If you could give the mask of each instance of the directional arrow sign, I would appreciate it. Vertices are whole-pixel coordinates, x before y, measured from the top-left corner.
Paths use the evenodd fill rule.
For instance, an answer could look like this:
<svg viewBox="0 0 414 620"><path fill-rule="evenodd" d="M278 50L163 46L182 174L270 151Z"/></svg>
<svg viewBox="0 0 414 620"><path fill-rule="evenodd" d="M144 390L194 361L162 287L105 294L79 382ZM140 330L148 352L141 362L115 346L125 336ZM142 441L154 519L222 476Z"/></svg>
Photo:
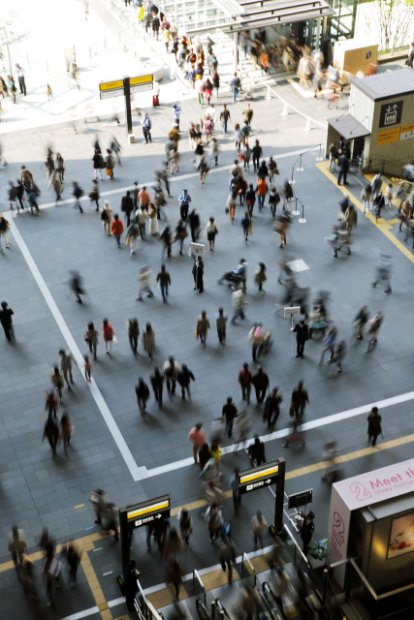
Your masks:
<svg viewBox="0 0 414 620"><path fill-rule="evenodd" d="M239 487L240 493L246 493L269 485L273 483L278 479L279 473L279 462L277 461L239 473Z"/></svg>

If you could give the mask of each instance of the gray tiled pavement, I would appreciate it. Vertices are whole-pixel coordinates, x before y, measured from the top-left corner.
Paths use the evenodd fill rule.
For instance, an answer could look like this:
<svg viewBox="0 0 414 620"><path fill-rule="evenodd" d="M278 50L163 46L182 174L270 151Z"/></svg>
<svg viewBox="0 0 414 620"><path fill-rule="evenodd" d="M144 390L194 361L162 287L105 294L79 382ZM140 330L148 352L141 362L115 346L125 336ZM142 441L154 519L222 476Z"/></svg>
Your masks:
<svg viewBox="0 0 414 620"><path fill-rule="evenodd" d="M350 345L342 377L316 365L320 352L320 343L308 343L305 361L290 358L291 338L287 323L274 315L274 304L280 300L282 290L276 281L280 255L268 210L255 217L253 236L245 248L238 221L232 227L223 211L227 195L228 169L211 172L203 189L194 175L184 181L173 181L167 215L173 224L178 213L176 198L183 185L187 186L204 224L210 213L215 215L220 230L215 255L206 257L204 297L194 296L189 257L174 257L168 265L173 281L169 306L162 305L158 291L155 299L141 304L135 302L138 266L149 263L155 273L160 261L160 244L151 240L142 245L132 261L125 250L117 251L113 240L104 237L98 218L90 207L82 217L68 205L45 210L39 219L25 214L14 220L80 349L84 350L83 333L90 318L99 326L104 315L112 321L120 339L111 360L104 355L102 345L93 375L138 465L151 468L190 456L186 435L191 424L200 418L208 429L229 393L239 402L237 372L242 362L250 357L247 336L249 320L260 319L273 332L274 346L264 363L273 383L279 384L285 399L278 428L286 427L289 393L298 378L304 378L311 400L306 419L314 419L411 390L412 343L410 339L412 294L407 286L413 266L372 224L360 216L351 258L334 259L324 240L336 218L339 190L314 168L315 152L304 156L304 173L295 173L297 194L306 205L307 225L294 224L288 238L288 251L308 264L309 270L299 276L300 284L312 287L312 297L319 288L332 290L331 311L340 332ZM190 467L134 483L77 369L73 394L65 394L65 404L75 424L72 453L67 460L61 453L53 463L48 446L41 443L44 391L49 385L49 373L64 340L14 241L9 254L1 256L0 291L14 309L17 344L11 347L0 338L0 461L1 475L0 554L7 558L7 534L14 521L26 530L31 549L46 524L59 540L83 534L94 522L88 499L92 488L102 486L119 505L170 492L175 506L200 497L197 468ZM0 172L0 193L4 207L5 187L24 161L40 180L43 203L52 199L40 171L46 145L50 142L63 153L67 163L67 181L64 198L69 197L71 180L76 179L87 191L91 183L91 144L96 131L105 145L113 131L124 144L124 167L117 169L114 183L104 182L101 191L115 191L137 180L150 181L163 153L163 140L171 121L170 110L161 109L153 112L154 144L126 146L122 129L91 125L75 136L66 126L10 134L2 138L10 165ZM152 365L141 353L135 361L128 348L124 325L129 317L138 316L141 326L150 319L155 327L158 364L171 353L188 364L196 376L191 405L177 398L159 414L151 398L147 420L138 415L133 387L139 373L148 378ZM194 338L195 321L200 310L206 309L211 319L219 304L231 313L230 292L216 284L218 277L242 256L249 260L248 324L229 328L227 347L219 348L213 326L205 351ZM322 130L303 131L304 121L295 115L282 119L280 102L255 101L254 125L267 155L309 148L323 141ZM349 452L365 445L365 416L307 432L307 449L286 451L288 470L320 460L322 443L338 436L342 452ZM351 322L357 308L366 301L372 310L383 308L385 320L377 350L369 356L351 342ZM288 492L314 486L318 536L324 536L329 495L316 474L288 482ZM412 452L409 444L343 465L346 476L409 457ZM410 401L383 411L385 440L411 433ZM389 297L369 286L380 250L390 252L394 258L393 295ZM204 525L195 518L194 544L184 559L184 570L216 562L215 554L205 543ZM246 518L239 527L233 524L236 540L241 549L251 549L246 524L255 504L262 505L269 520L274 502L265 490L246 500ZM137 533L135 550L147 586L164 578L158 560L143 554L142 533ZM75 304L67 288L68 269L80 269L89 295L84 306ZM100 576L109 565L119 570L118 554L110 544L92 559ZM269 266L265 297L256 294L252 275L259 259ZM225 457L223 466L226 479L236 464L248 465L245 455L236 453ZM220 166L230 165L234 154L231 139L223 143ZM183 128L199 116L192 103L183 104ZM265 432L260 413L254 405L249 408L254 432ZM295 158L280 158L281 180L290 175ZM181 173L194 173L185 139ZM267 444L268 458L284 455L280 440ZM15 586L12 573L5 573L0 578L1 589ZM116 597L113 580L107 583L101 579L107 597ZM238 120L244 103L231 106L233 121ZM76 593L76 609L91 606ZM119 204L120 193L109 197L115 210ZM351 178L351 189L359 193L357 179ZM83 585L78 590L87 598Z"/></svg>

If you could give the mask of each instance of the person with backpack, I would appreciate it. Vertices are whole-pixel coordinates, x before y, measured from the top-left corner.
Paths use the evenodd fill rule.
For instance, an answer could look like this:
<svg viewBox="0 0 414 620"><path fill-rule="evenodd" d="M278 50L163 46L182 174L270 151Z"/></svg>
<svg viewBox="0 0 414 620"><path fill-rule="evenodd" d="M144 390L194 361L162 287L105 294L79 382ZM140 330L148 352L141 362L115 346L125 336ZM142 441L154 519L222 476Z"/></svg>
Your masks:
<svg viewBox="0 0 414 620"><path fill-rule="evenodd" d="M277 190L275 186L271 185L269 189L268 204L273 217L274 219L276 216L277 207L281 200L280 195Z"/></svg>
<svg viewBox="0 0 414 620"><path fill-rule="evenodd" d="M151 130L152 126L151 118L149 117L148 113L145 113L144 117L141 122L143 134L146 143L152 142Z"/></svg>

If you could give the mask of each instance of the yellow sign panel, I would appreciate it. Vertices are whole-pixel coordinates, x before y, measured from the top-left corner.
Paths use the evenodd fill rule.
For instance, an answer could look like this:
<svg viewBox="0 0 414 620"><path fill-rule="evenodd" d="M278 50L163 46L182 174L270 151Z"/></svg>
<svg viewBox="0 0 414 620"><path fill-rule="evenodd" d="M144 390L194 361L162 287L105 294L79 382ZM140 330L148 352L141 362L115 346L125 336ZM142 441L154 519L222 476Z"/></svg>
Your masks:
<svg viewBox="0 0 414 620"><path fill-rule="evenodd" d="M114 80L116 81L106 82L101 82L99 85L99 89L101 92L110 91L108 90L122 89L123 87L123 80Z"/></svg>
<svg viewBox="0 0 414 620"><path fill-rule="evenodd" d="M270 467L261 470L257 472L253 472L240 477L239 482L241 484L246 484L246 483L258 480L265 478L269 476L276 475L279 471L279 466L278 465Z"/></svg>
<svg viewBox="0 0 414 620"><path fill-rule="evenodd" d="M405 140L414 138L414 125L409 125L401 127L400 134L400 140Z"/></svg>
<svg viewBox="0 0 414 620"><path fill-rule="evenodd" d="M383 130L378 133L377 144L382 145L400 141L400 128L393 128L391 129Z"/></svg>
<svg viewBox="0 0 414 620"><path fill-rule="evenodd" d="M132 77L129 79L131 87L132 86L134 85L145 84L153 82L153 74L147 74L147 75Z"/></svg>
<svg viewBox="0 0 414 620"><path fill-rule="evenodd" d="M130 520L136 519L137 517L141 517L145 515L160 511L160 510L164 510L168 509L170 504L168 499L154 504L145 506L145 507L137 509L127 513L127 519Z"/></svg>

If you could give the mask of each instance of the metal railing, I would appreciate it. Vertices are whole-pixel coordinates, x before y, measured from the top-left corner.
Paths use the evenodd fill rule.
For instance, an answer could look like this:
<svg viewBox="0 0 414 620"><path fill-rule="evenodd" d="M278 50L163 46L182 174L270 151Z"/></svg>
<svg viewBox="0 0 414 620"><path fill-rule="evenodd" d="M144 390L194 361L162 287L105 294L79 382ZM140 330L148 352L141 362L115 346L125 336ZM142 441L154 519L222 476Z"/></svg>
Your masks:
<svg viewBox="0 0 414 620"><path fill-rule="evenodd" d="M307 567L311 566L307 557L303 552L294 536L287 525L283 523L283 529L286 534L293 544L293 563L296 568L298 558L304 562Z"/></svg>
<svg viewBox="0 0 414 620"><path fill-rule="evenodd" d="M202 595L203 602L205 607L207 605L206 594L206 590L203 582L199 573L197 569L193 569L192 586L192 590L195 595ZM199 591L197 593L196 590L198 586Z"/></svg>
<svg viewBox="0 0 414 620"><path fill-rule="evenodd" d="M158 612L149 600L146 598L139 580L137 580L138 589L138 593L135 599L134 604L135 609L137 614L138 620L162 620L162 616Z"/></svg>

